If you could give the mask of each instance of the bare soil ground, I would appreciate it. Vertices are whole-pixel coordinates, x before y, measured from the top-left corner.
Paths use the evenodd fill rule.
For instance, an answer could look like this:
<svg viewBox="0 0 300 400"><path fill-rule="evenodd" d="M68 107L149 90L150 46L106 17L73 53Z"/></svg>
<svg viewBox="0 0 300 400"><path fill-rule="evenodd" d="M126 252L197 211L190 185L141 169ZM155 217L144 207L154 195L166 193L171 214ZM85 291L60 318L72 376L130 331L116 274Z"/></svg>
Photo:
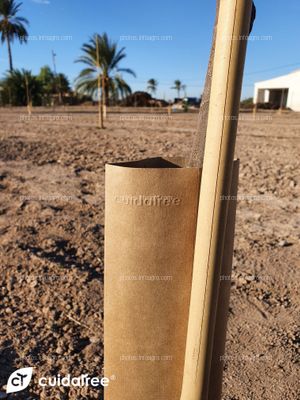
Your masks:
<svg viewBox="0 0 300 400"><path fill-rule="evenodd" d="M197 114L151 115L147 113L129 114L110 113L105 131L96 129L97 117L93 108L83 109L58 109L53 113L41 109L28 120L25 109L0 110L0 239L1 251L0 294L0 398L5 398L5 386L9 374L19 367L34 366L37 376L50 376L70 373L73 377L85 373L101 377L103 357L103 291L104 167L106 162L142 158L155 155L170 156L184 155L190 150ZM300 115L294 113L282 114L258 113L254 119L253 114L241 114L236 153L241 161L239 195L229 323L225 361L223 400L295 400L300 398L299 377L299 313L300 309L299 282L299 213ZM16 399L85 399L102 398L98 390L55 388L49 391L43 390L34 381L28 390L7 398Z"/></svg>

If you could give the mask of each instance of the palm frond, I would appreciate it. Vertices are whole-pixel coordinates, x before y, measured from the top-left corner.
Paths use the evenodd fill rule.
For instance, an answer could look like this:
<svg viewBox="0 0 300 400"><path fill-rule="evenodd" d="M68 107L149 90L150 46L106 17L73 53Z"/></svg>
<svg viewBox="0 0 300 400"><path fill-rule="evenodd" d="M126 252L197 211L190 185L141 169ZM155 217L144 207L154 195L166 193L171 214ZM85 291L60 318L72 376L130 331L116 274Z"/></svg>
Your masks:
<svg viewBox="0 0 300 400"><path fill-rule="evenodd" d="M0 25L1 41L3 42L8 39L10 41L17 39L22 43L27 42L28 33L26 29L26 25L30 25L27 19L23 17L17 15L22 3L15 3L15 0L1 0L0 5Z"/></svg>
<svg viewBox="0 0 300 400"><path fill-rule="evenodd" d="M132 69L128 68L117 68L117 72L124 72L129 74L135 77L136 77L136 74Z"/></svg>

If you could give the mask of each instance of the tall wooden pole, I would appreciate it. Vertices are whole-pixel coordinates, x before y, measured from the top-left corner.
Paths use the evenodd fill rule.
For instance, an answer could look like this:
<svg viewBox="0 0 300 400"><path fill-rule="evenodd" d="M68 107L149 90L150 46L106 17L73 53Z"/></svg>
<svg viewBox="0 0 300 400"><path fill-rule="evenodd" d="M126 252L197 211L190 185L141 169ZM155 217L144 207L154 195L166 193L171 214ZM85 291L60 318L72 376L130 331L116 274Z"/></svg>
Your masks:
<svg viewBox="0 0 300 400"><path fill-rule="evenodd" d="M281 97L280 101L279 114L281 114L283 109L284 97L284 90L286 89L281 89Z"/></svg>
<svg viewBox="0 0 300 400"><path fill-rule="evenodd" d="M247 37L249 32L252 4L252 0L221 0L220 3L210 100L205 149L199 203L191 297L185 361L181 400L208 400L210 372L220 277L220 272L227 215L227 201L222 200L222 196L228 196L230 192L241 88L246 49Z"/></svg>
<svg viewBox="0 0 300 400"><path fill-rule="evenodd" d="M107 116L106 98L106 77L103 72L102 77L102 92L103 108L103 119L105 120Z"/></svg>
<svg viewBox="0 0 300 400"><path fill-rule="evenodd" d="M26 90L27 106L27 111L30 116L31 114L31 104L29 90L29 85L28 78L25 74L25 84Z"/></svg>
<svg viewBox="0 0 300 400"><path fill-rule="evenodd" d="M98 125L100 129L103 129L104 128L103 119L103 109L102 105L101 86L101 81L100 66L99 51L99 47L98 36L96 33L96 54L97 64L98 72L97 70L98 78L98 121ZM102 93L103 91L103 86L102 88Z"/></svg>

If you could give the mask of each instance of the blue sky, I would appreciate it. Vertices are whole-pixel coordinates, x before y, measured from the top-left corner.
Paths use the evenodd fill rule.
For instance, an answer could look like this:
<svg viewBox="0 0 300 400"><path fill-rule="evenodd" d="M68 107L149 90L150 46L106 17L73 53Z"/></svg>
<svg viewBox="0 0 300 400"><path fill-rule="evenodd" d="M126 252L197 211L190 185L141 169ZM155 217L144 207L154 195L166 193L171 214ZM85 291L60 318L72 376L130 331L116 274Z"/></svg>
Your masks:
<svg viewBox="0 0 300 400"><path fill-rule="evenodd" d="M156 78L159 83L157 97L169 99L175 96L175 91L171 89L172 83L175 79L180 79L187 87L187 95L192 96L199 96L203 87L210 47L215 8L215 2L211 0L192 0L188 1L170 0L154 0L150 1L136 0L84 0L24 0L20 13L30 21L29 34L31 38L26 46L15 42L12 49L15 68L25 68L37 73L40 67L47 64L52 66L52 49L57 54L56 61L58 72L65 72L72 84L82 66L73 62L81 54L80 47L94 33L107 32L110 37L126 48L127 56L121 67L130 67L136 72L137 78L127 77L133 90L146 90L148 78ZM278 76L300 68L300 26L299 22L300 0L256 0L257 12L257 19L248 48L242 98L252 96L254 82ZM7 49L5 44L0 46L0 76L8 69ZM128 40L127 36L147 36L142 40ZM61 40L49 40L54 36L59 36ZM149 36L155 36L155 40L149 40ZM39 40L40 35L45 36L43 40Z"/></svg>

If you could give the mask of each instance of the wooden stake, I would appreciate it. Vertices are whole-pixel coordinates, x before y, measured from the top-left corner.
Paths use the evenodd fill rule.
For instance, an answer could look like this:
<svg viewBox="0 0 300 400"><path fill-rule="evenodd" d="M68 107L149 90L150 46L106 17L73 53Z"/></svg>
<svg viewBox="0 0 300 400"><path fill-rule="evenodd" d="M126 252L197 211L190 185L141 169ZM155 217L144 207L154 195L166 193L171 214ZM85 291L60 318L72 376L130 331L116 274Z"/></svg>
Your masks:
<svg viewBox="0 0 300 400"><path fill-rule="evenodd" d="M101 88L101 80L100 69L99 50L98 36L96 33L96 53L98 73L98 125L100 129L103 129L104 128L103 119L103 109L102 105Z"/></svg>
<svg viewBox="0 0 300 400"><path fill-rule="evenodd" d="M222 196L230 195L230 189L241 89L247 39L249 32L252 4L252 0L221 0L220 4L215 51L206 140L199 203L191 298L183 382L181 400L208 400L210 370L214 337L215 320L217 307L221 265L224 242L225 226L227 215L227 201L222 201Z"/></svg>
<svg viewBox="0 0 300 400"><path fill-rule="evenodd" d="M107 115L106 98L106 90L105 92L106 78L104 74L102 76L102 92L103 108L103 119L106 120Z"/></svg>
<svg viewBox="0 0 300 400"><path fill-rule="evenodd" d="M257 103L255 103L253 107L253 111L252 109L254 115L256 115L257 111Z"/></svg>
<svg viewBox="0 0 300 400"><path fill-rule="evenodd" d="M279 114L281 114L283 110L283 106L284 94L284 89L282 89L281 92L281 97L279 111L278 109Z"/></svg>
<svg viewBox="0 0 300 400"><path fill-rule="evenodd" d="M25 74L25 84L26 90L27 106L27 111L30 116L31 114L31 103L30 99L29 88L28 78Z"/></svg>

